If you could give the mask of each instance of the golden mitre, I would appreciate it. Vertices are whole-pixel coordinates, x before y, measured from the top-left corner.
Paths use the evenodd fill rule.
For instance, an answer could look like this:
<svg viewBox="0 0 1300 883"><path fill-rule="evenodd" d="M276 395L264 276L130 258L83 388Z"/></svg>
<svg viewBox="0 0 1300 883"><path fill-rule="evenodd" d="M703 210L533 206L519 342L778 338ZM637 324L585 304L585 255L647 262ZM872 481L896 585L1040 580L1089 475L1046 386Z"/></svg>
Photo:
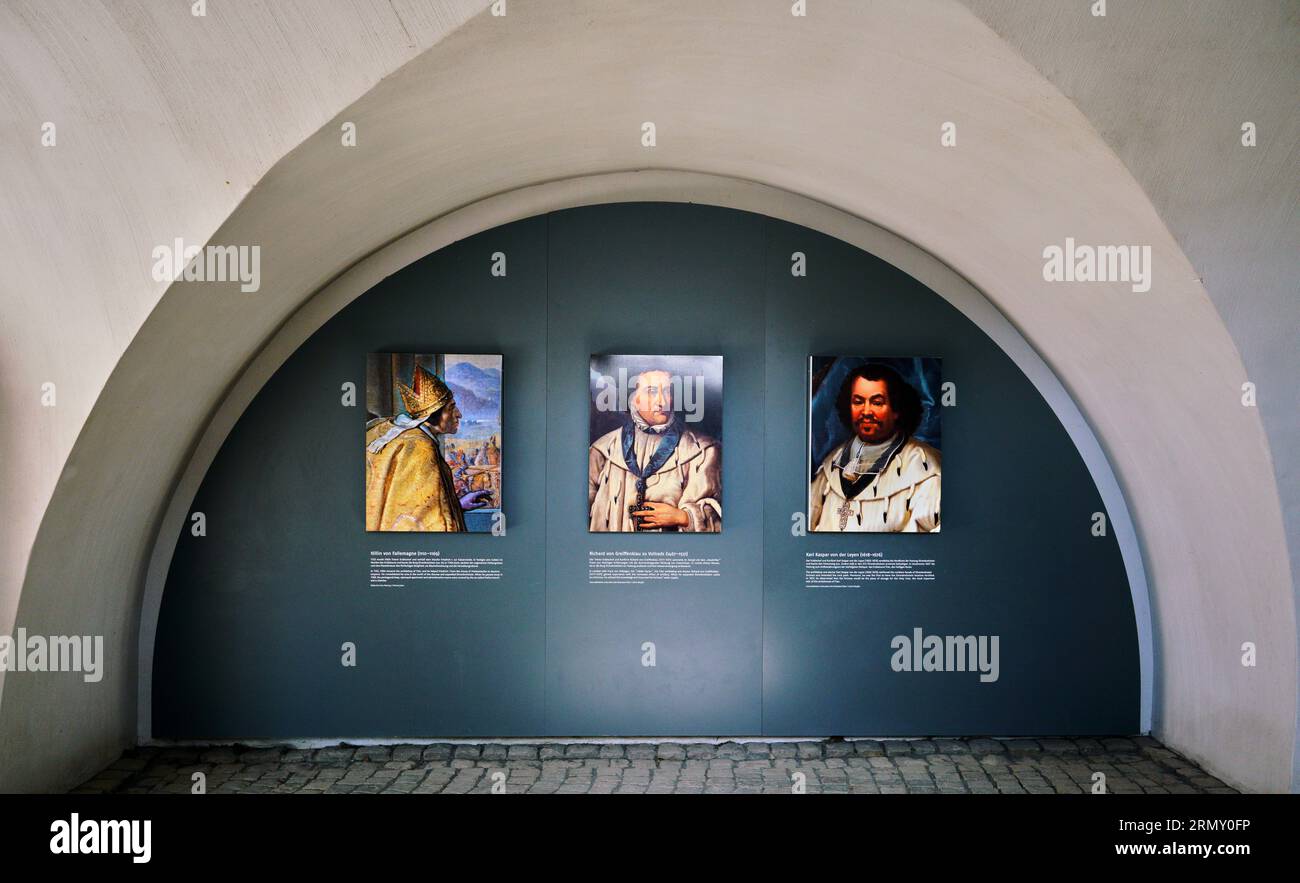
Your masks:
<svg viewBox="0 0 1300 883"><path fill-rule="evenodd" d="M413 375L413 387L409 387L399 381L397 385L406 411L413 419L423 419L444 406L453 399L453 393L443 381L417 363Z"/></svg>

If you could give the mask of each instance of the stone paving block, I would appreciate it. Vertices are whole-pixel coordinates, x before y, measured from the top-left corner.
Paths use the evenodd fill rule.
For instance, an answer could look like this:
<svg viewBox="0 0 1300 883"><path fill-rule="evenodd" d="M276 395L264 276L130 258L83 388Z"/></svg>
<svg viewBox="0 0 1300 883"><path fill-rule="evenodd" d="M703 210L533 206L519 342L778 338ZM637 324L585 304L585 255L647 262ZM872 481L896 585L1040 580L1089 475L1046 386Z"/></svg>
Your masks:
<svg viewBox="0 0 1300 883"><path fill-rule="evenodd" d="M671 743L662 743L657 746L656 751L657 757L662 760L683 760L687 757L685 747L679 744Z"/></svg>
<svg viewBox="0 0 1300 883"><path fill-rule="evenodd" d="M178 766L189 765L199 762L205 750L195 747L171 747L160 750L154 757L155 762Z"/></svg>
<svg viewBox="0 0 1300 883"><path fill-rule="evenodd" d="M225 763L232 763L238 760L237 754L233 747L219 747L206 750L199 757L203 762L216 764Z"/></svg>
<svg viewBox="0 0 1300 883"><path fill-rule="evenodd" d="M1042 747L1036 740L1030 739L1010 739L1003 741L1002 744L1007 751L1020 754L1036 754L1042 752Z"/></svg>
<svg viewBox="0 0 1300 883"><path fill-rule="evenodd" d="M244 771L255 775L260 776L276 772L280 769L280 764L269 762L262 763L252 763L244 765ZM169 768L166 771L168 775L176 774L176 770Z"/></svg>
<svg viewBox="0 0 1300 883"><path fill-rule="evenodd" d="M721 758L732 760L737 760L742 759L747 756L747 752L744 746L734 742L727 742L715 747L715 756Z"/></svg>
<svg viewBox="0 0 1300 883"><path fill-rule="evenodd" d="M363 760L382 764L392 759L392 746L361 746L356 749L355 758L358 760Z"/></svg>
<svg viewBox="0 0 1300 883"><path fill-rule="evenodd" d="M121 756L125 758L136 758L148 760L159 754L163 749L158 746L136 746L125 750ZM226 748L224 746L200 746L197 748L201 753L210 750Z"/></svg>
<svg viewBox="0 0 1300 883"><path fill-rule="evenodd" d="M1044 751L1053 754L1059 754L1076 753L1080 750L1078 746L1073 740L1058 738L1046 738L1038 741Z"/></svg>
<svg viewBox="0 0 1300 883"><path fill-rule="evenodd" d="M945 755L970 754L970 747L965 741L957 739L947 739L935 739L934 743L936 747L937 753Z"/></svg>

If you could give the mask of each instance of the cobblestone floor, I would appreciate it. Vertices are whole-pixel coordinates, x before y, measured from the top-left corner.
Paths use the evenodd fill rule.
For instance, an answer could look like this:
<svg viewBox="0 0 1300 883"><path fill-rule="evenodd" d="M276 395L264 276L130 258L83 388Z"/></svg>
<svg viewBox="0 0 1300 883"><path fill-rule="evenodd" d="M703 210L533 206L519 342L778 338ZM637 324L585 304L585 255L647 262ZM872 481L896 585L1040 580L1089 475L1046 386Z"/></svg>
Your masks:
<svg viewBox="0 0 1300 883"><path fill-rule="evenodd" d="M73 793L191 793L194 772L204 773L207 793L483 793L502 782L507 793L790 793L802 772L806 793L1085 793L1091 791L1094 773L1103 772L1109 793L1233 793L1230 788L1151 738L967 739L766 742L593 744L447 744L301 749L284 747L136 748Z"/></svg>

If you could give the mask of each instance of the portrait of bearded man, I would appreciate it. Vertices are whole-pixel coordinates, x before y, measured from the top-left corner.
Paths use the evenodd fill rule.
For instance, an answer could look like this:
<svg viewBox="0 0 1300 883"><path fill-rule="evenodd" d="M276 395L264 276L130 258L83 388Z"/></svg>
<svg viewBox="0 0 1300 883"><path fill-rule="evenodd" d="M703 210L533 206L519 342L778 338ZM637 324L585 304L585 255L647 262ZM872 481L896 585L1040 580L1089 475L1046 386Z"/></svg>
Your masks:
<svg viewBox="0 0 1300 883"><path fill-rule="evenodd" d="M816 532L869 532L936 533L940 531L941 485L941 454L937 448L914 437L922 418L923 406L919 394L896 369L880 363L867 363L851 371L843 381L835 401L835 412L849 436L824 456L813 475L809 490L809 529Z"/></svg>
<svg viewBox="0 0 1300 883"><path fill-rule="evenodd" d="M627 407L619 426L599 436L589 446L589 531L594 532L675 532L716 533L722 530L721 475L721 445L715 438L690 428L680 414L681 406L674 398L682 388L682 379L666 368L658 366L635 373L628 384Z"/></svg>

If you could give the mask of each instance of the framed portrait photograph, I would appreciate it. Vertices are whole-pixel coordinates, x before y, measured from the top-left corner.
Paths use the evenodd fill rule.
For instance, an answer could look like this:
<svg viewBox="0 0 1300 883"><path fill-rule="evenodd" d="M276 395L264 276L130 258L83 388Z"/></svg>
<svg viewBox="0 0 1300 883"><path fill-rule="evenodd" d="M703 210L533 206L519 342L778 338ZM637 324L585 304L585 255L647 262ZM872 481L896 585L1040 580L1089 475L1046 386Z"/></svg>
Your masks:
<svg viewBox="0 0 1300 883"><path fill-rule="evenodd" d="M464 532L491 532L495 515L502 511L502 356L494 354L426 354L370 353L367 364L365 458L367 531Z"/></svg>
<svg viewBox="0 0 1300 883"><path fill-rule="evenodd" d="M722 529L722 402L723 358L719 356L648 355L594 355L590 364L589 526L589 532L650 532L719 533Z"/></svg>
<svg viewBox="0 0 1300 883"><path fill-rule="evenodd" d="M941 500L941 359L922 357L811 356L809 362L809 530L816 532L934 533L940 530Z"/></svg>

